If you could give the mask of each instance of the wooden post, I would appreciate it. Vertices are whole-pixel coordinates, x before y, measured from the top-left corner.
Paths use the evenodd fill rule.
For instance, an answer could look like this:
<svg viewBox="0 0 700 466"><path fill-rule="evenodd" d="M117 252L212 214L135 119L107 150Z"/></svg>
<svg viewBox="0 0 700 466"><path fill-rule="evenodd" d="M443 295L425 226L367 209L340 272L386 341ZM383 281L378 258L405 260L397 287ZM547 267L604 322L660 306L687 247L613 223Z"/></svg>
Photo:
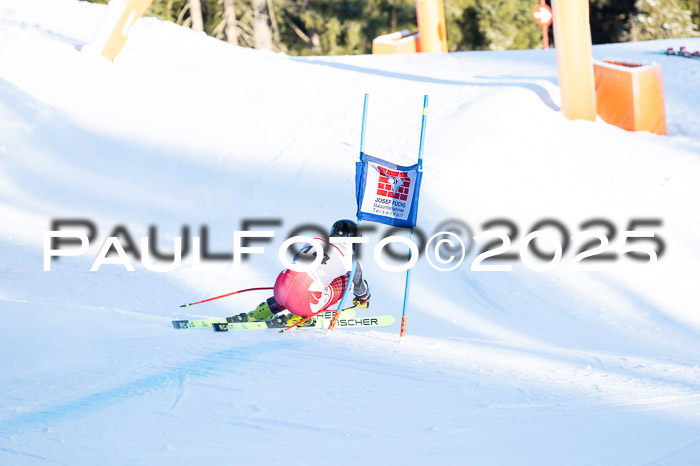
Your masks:
<svg viewBox="0 0 700 466"><path fill-rule="evenodd" d="M418 29L419 34L418 43L419 52L424 53L440 53L447 52L447 45L445 19L443 4L443 0L417 0L416 5Z"/></svg>
<svg viewBox="0 0 700 466"><path fill-rule="evenodd" d="M132 25L141 17L151 4L153 0L111 0L108 5L99 26L95 36L90 46L95 48L99 53L111 61L113 61L122 50L126 42L128 33Z"/></svg>
<svg viewBox="0 0 700 466"><path fill-rule="evenodd" d="M596 102L592 56L592 46L589 19L589 0L553 0L553 21L558 69L559 84L561 96L561 111L567 119L581 119L595 121L596 117Z"/></svg>

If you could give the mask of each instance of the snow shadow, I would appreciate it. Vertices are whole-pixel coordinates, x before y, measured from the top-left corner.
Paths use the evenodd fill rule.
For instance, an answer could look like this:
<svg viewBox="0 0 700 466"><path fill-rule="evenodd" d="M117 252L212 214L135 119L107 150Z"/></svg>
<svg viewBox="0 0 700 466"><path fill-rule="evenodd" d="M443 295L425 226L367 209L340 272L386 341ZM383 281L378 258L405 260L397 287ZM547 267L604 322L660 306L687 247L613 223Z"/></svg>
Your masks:
<svg viewBox="0 0 700 466"><path fill-rule="evenodd" d="M268 341L218 351L196 359L129 382L121 385L63 402L55 403L49 407L6 417L0 421L0 434L5 435L19 434L87 416L128 400L144 396L152 393L177 387L183 384L186 378L194 379L210 377L224 372L234 364L248 363L251 358L274 350L277 351L299 346L300 342L292 340L279 341L272 345Z"/></svg>
<svg viewBox="0 0 700 466"><path fill-rule="evenodd" d="M532 92L547 106L554 111L559 111L560 107L554 103L548 91L543 87L535 83L524 81L494 82L471 81L455 80L425 76L407 73L390 71L336 62L315 59L295 58L291 58L297 62L307 64L325 66L343 70L379 76L392 79L396 79L442 85L457 86L490 87L497 88L520 87Z"/></svg>

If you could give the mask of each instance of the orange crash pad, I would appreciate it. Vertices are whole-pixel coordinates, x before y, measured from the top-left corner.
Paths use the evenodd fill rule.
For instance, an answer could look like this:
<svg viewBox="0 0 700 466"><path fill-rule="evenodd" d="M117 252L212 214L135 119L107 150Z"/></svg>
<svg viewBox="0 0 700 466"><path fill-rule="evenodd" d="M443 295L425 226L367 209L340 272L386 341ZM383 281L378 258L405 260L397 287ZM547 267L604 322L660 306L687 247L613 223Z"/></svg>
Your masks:
<svg viewBox="0 0 700 466"><path fill-rule="evenodd" d="M666 135L666 120L661 66L657 64L640 63L621 60L605 60L603 61L594 61L594 69L597 106L597 114L606 122L630 131L647 131L661 135Z"/></svg>

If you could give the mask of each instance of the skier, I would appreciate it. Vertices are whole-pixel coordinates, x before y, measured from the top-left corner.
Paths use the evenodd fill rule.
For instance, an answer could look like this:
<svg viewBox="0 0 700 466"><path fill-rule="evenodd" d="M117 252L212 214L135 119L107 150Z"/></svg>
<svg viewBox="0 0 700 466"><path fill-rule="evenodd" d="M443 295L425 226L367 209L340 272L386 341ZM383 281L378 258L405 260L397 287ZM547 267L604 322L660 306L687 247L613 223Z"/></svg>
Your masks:
<svg viewBox="0 0 700 466"><path fill-rule="evenodd" d="M275 283L273 296L260 304L256 309L248 313L243 313L227 319L230 322L265 321L279 319L282 324L291 325L319 311L324 310L337 303L342 297L349 280L349 272L342 258L349 253L351 258L354 251L343 244L332 244L320 238L315 238L326 246L323 258L315 267L304 272L298 272L286 269L279 274ZM363 309L369 307L370 291L367 282L363 280L361 265L357 260L352 288L354 296L353 305ZM336 221L330 231L330 237L358 237L358 228L356 222L345 219ZM310 264L316 257L318 253L313 246L306 244L294 259L294 263L300 260ZM285 310L292 312L290 316L277 314ZM310 318L307 323L313 323Z"/></svg>

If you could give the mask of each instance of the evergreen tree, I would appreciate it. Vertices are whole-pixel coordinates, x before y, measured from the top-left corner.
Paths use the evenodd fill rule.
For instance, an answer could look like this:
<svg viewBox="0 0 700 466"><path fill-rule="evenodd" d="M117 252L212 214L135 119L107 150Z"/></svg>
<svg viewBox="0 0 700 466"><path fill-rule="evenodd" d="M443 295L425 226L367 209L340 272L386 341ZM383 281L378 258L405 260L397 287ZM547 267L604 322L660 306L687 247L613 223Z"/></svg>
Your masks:
<svg viewBox="0 0 700 466"><path fill-rule="evenodd" d="M632 16L635 11L635 0L591 0L589 4L590 6L590 21L592 42L596 44L620 42L630 27Z"/></svg>
<svg viewBox="0 0 700 466"><path fill-rule="evenodd" d="M629 32L622 37L623 40L642 40L689 37L697 36L698 26L693 23L691 11L681 8L679 0L637 0L635 4L636 11L632 18Z"/></svg>
<svg viewBox="0 0 700 466"><path fill-rule="evenodd" d="M467 8L466 26L470 34L472 48L496 50L536 48L541 42L541 31L532 18L533 3L516 0L502 0L497 2L490 0L475 0L474 5Z"/></svg>
<svg viewBox="0 0 700 466"><path fill-rule="evenodd" d="M380 35L404 29L417 31L415 0L200 0L204 33L250 48L256 45L254 31L257 17L259 27L265 24L271 37L271 45L265 38L266 47L293 55L371 54L372 39ZM541 31L532 20L532 11L537 1L507 0L444 0L449 51L541 48ZM590 0L590 21L593 44L625 41L697 36L700 23L700 0ZM190 0L154 0L147 14L192 27ZM108 0L87 0L105 4Z"/></svg>

